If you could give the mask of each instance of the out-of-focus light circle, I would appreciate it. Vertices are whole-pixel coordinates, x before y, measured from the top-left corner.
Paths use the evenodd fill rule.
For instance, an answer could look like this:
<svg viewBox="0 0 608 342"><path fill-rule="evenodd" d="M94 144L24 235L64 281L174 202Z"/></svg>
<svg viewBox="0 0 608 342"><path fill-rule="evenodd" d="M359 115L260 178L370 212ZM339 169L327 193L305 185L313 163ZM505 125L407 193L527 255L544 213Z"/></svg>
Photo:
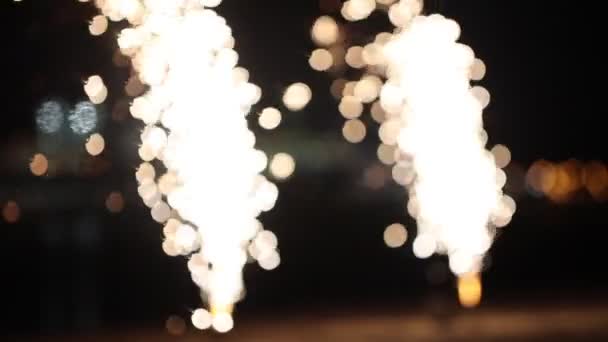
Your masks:
<svg viewBox="0 0 608 342"><path fill-rule="evenodd" d="M382 86L382 82L379 78L375 77L366 77L361 80L357 82L353 91L355 97L359 99L365 103L370 103L377 99L379 95Z"/></svg>
<svg viewBox="0 0 608 342"><path fill-rule="evenodd" d="M55 133L60 130L63 125L64 119L64 113L63 106L59 102L55 101L47 101L42 103L36 111L36 122L38 129L44 133L50 134Z"/></svg>
<svg viewBox="0 0 608 342"><path fill-rule="evenodd" d="M318 18L315 22L312 27L311 34L313 41L317 44L323 46L328 46L334 44L338 40L339 36L339 28L337 24L334 19L328 16L323 16Z"/></svg>
<svg viewBox="0 0 608 342"><path fill-rule="evenodd" d="M96 156L102 153L105 147L105 141L102 135L95 133L89 137L85 145L86 151L92 156Z"/></svg>
<svg viewBox="0 0 608 342"><path fill-rule="evenodd" d="M347 51L345 58L346 63L353 68L359 69L364 67L365 63L362 56L363 50L364 49L360 46L354 46L350 48Z"/></svg>
<svg viewBox="0 0 608 342"><path fill-rule="evenodd" d="M75 133L79 135L84 135L89 133L94 130L97 126L98 122L98 115L97 110L94 104L88 101L84 101L76 104L76 105L68 117L69 126L71 130Z"/></svg>
<svg viewBox="0 0 608 342"><path fill-rule="evenodd" d="M484 62L480 59L476 58L472 66L471 71L471 79L474 81L478 81L482 80L485 76L486 72L486 66Z"/></svg>
<svg viewBox="0 0 608 342"><path fill-rule="evenodd" d="M98 36L102 34L107 31L108 25L108 21L106 17L102 15L98 15L94 17L93 18L89 26L89 32L94 36Z"/></svg>
<svg viewBox="0 0 608 342"><path fill-rule="evenodd" d="M381 141L385 144L393 146L397 144L397 140L401 127L401 123L397 120L389 120L382 123L379 130L379 136Z"/></svg>
<svg viewBox="0 0 608 342"><path fill-rule="evenodd" d="M10 224L16 223L19 219L21 214L20 208L17 202L11 200L6 202L2 209L2 216L5 222L9 223Z"/></svg>
<svg viewBox="0 0 608 342"><path fill-rule="evenodd" d="M353 96L348 96L342 97L342 99L339 105L339 111L342 115L344 117L348 119L352 119L357 118L362 115L363 109L363 105L359 99Z"/></svg>
<svg viewBox="0 0 608 342"><path fill-rule="evenodd" d="M383 109L379 101L375 101L372 105L370 110L372 118L374 121L380 124L383 123L386 119L386 114Z"/></svg>
<svg viewBox="0 0 608 342"><path fill-rule="evenodd" d="M274 177L281 180L288 178L292 175L295 170L296 165L294 158L290 155L286 153L279 153L272 157L270 164L270 171L273 176Z"/></svg>
<svg viewBox="0 0 608 342"><path fill-rule="evenodd" d="M152 207L151 212L152 218L156 221L160 223L164 223L165 222L170 218L171 212L171 208L164 202L161 201Z"/></svg>
<svg viewBox="0 0 608 342"><path fill-rule="evenodd" d="M583 182L587 190L592 197L597 201L604 201L608 199L608 171L606 167L603 163L597 161L593 161L585 165L584 169Z"/></svg>
<svg viewBox="0 0 608 342"><path fill-rule="evenodd" d="M263 253L258 260L258 265L265 270L272 270L277 268L280 264L280 256L277 251L272 251L269 253Z"/></svg>
<svg viewBox="0 0 608 342"><path fill-rule="evenodd" d="M42 176L47 173L49 164L48 160L44 154L38 153L33 156L29 166L31 171L33 175L38 176Z"/></svg>
<svg viewBox="0 0 608 342"><path fill-rule="evenodd" d="M396 148L397 147L384 144L380 144L377 150L377 154L378 158L383 164L387 165L391 165L395 163L395 154Z"/></svg>
<svg viewBox="0 0 608 342"><path fill-rule="evenodd" d="M509 165L511 161L511 153L509 149L505 146L500 144L495 146L494 146L491 151L494 157L496 164L497 167L502 169Z"/></svg>
<svg viewBox="0 0 608 342"><path fill-rule="evenodd" d="M333 56L328 50L324 49L315 49L309 59L309 64L313 70L320 71L325 71L331 68L333 64Z"/></svg>
<svg viewBox="0 0 608 342"><path fill-rule="evenodd" d="M167 331L170 335L176 336L180 336L183 335L186 331L186 325L183 319L177 316L173 315L167 319L165 326Z"/></svg>
<svg viewBox="0 0 608 342"><path fill-rule="evenodd" d="M482 108L486 108L489 104L491 99L491 96L489 92L486 88L480 86L476 86L471 88L471 92L476 99L478 100L482 107Z"/></svg>
<svg viewBox="0 0 608 342"><path fill-rule="evenodd" d="M368 65L377 65L382 63L384 60L384 58L381 44L375 43L370 43L363 48L362 54L362 58L364 63Z"/></svg>
<svg viewBox="0 0 608 342"><path fill-rule="evenodd" d="M120 192L116 191L110 193L106 199L105 204L108 211L112 213L119 213L123 210L125 205L125 201L123 196Z"/></svg>
<svg viewBox="0 0 608 342"><path fill-rule="evenodd" d="M555 185L557 181L557 170L556 166L552 163L544 160L541 160L534 163L529 169L526 175L526 182L530 188L539 194L547 195Z"/></svg>
<svg viewBox="0 0 608 342"><path fill-rule="evenodd" d="M407 240L408 235L405 227L401 224L396 223L390 225L385 229L383 237L384 237L384 241L387 246L391 248L397 248L403 246Z"/></svg>
<svg viewBox="0 0 608 342"><path fill-rule="evenodd" d="M392 171L392 176L394 181L398 184L405 186L411 184L414 179L415 175L412 166L407 163L399 162L393 166Z"/></svg>
<svg viewBox="0 0 608 342"><path fill-rule="evenodd" d="M221 333L225 333L231 330L232 330L234 324L232 316L228 313L222 312L219 313L213 316L212 323L213 329Z"/></svg>
<svg viewBox="0 0 608 342"><path fill-rule="evenodd" d="M90 97L94 97L101 93L105 87L103 80L99 75L93 75L88 78L84 85L84 89L87 96Z"/></svg>
<svg viewBox="0 0 608 342"><path fill-rule="evenodd" d="M415 256L421 259L425 259L428 258L436 252L437 244L433 236L429 234L418 235L414 241L413 246L413 251Z"/></svg>
<svg viewBox="0 0 608 342"><path fill-rule="evenodd" d="M210 328L212 324L212 316L210 312L204 309L196 309L193 313L191 317L192 324L198 329L201 330L205 330Z"/></svg>
<svg viewBox="0 0 608 342"><path fill-rule="evenodd" d="M146 162L141 164L140 165L136 173L136 179L137 179L139 183L143 183L151 181L153 181L155 177L156 173L154 166L153 166L149 163Z"/></svg>
<svg viewBox="0 0 608 342"><path fill-rule="evenodd" d="M303 109L310 101L312 97L312 91L306 84L302 83L296 83L289 86L286 90L283 96L283 102L288 109L292 111L299 111Z"/></svg>
<svg viewBox="0 0 608 342"><path fill-rule="evenodd" d="M353 143L359 143L364 140L367 132L366 127L360 120L356 119L352 119L346 121L342 129L342 133L344 137L348 142Z"/></svg>
<svg viewBox="0 0 608 342"><path fill-rule="evenodd" d="M260 114L258 120L259 125L263 128L269 130L275 129L281 123L282 117L281 112L275 108L270 107L263 110Z"/></svg>

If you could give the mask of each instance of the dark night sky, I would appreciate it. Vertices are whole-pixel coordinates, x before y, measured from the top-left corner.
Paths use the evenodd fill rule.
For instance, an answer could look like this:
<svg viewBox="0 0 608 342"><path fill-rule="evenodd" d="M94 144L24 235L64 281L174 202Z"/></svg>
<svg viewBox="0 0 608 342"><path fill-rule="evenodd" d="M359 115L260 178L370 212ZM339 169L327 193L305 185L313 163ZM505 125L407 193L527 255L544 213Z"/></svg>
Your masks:
<svg viewBox="0 0 608 342"><path fill-rule="evenodd" d="M3 322L10 332L73 331L121 326L161 325L170 313L184 316L199 303L183 259L170 259L161 252L161 231L137 196L133 171L137 165L135 136L140 126L131 119L119 123L107 120L102 130L109 144L104 156L112 163L99 177L86 177L73 172L40 179L28 174L27 161L37 148L34 111L43 100L52 97L73 103L83 98L82 81L90 74L102 74L112 91L107 103L118 101L129 71L111 64L115 43L111 32L95 39L88 34L87 22L95 13L93 6L72 0L23 0L22 4L3 0L0 9L3 103L0 131L0 204L11 198L26 198L21 220L13 226L0 222L4 242L1 250ZM266 92L260 106L279 105L282 89L294 81L304 81L313 87L314 101L304 112L289 114L276 135L260 132L263 147L293 153L300 165L294 177L279 186L281 193L275 209L262 218L277 234L282 256L281 268L267 273L250 264L246 272L247 298L239 306L239 314L341 311L356 311L359 306L392 307L398 305L413 310L428 310L435 298L453 304L455 295L451 275L435 286L429 283L428 272L447 272L445 258L418 261L411 252L411 238L403 249L386 249L381 236L385 225L398 221L415 228L414 222L404 213L405 192L391 182L380 191L362 187L363 170L375 162L376 135L370 135L362 145L348 145L340 136L341 119L334 99L329 94L330 77L310 70L306 60L314 47L309 36L310 26L321 13L318 0L264 1L225 0L219 11L233 28L242 65L251 70L252 80ZM514 300L522 306L548 302L606 299L605 255L607 219L605 204L599 204L584 195L569 204L560 205L528 195L520 185L523 171L538 158L559 161L570 159L608 161L605 140L603 97L604 52L600 52L601 19L597 8L571 1L441 0L440 13L458 20L463 29L462 41L472 46L488 66L488 74L482 84L492 92L492 102L484 116L491 145L501 143L511 147L514 163L511 187L518 202L518 212L491 249L491 267L484 275L486 305ZM120 190L128 196L125 211L118 215L107 214L102 201L110 190ZM387 23L375 14L370 27L363 22L352 26L356 32L376 32ZM69 147L58 152L58 159L85 158L82 151ZM316 166L315 159L323 157L331 159Z"/></svg>

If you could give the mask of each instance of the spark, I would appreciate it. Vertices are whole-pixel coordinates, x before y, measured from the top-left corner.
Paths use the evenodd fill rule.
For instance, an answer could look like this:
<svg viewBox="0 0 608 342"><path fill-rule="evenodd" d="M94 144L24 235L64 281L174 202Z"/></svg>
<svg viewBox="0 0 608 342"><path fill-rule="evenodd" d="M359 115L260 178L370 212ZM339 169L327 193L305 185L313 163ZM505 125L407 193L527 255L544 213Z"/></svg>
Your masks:
<svg viewBox="0 0 608 342"><path fill-rule="evenodd" d="M516 209L514 200L502 192L508 178L503 170L511 161L511 153L505 145L496 145L491 152L486 150L487 133L483 128L482 111L489 105L491 98L489 91L483 87L470 83L482 80L487 72L486 64L476 56L471 48L457 42L461 28L456 22L437 14L429 16L422 15L423 0L377 0L380 9L388 7L388 18L395 28L392 32L381 32L363 45L344 45L349 39L347 30L345 39L330 46L314 41L330 51L346 50L344 58L347 66L354 70L343 71L343 74L359 74L361 78L354 80L339 79L332 83L331 92L339 101L338 110L346 120L342 133L347 141L355 143L363 140L368 129L359 118L368 107L374 122L379 124L380 145L376 154L382 163L392 167L392 177L396 183L407 188L409 193L408 213L418 220L418 234L413 243L414 254L420 258L427 258L436 253L449 255L451 270L458 275L480 272L484 255L491 246L496 227L503 227L509 223ZM340 15L348 21L364 20L376 10L376 2L366 0L350 0L343 3Z"/></svg>
<svg viewBox="0 0 608 342"><path fill-rule="evenodd" d="M436 252L448 255L452 272L458 275L480 272L482 265L482 258L490 247L494 236L492 227L510 219L515 210L510 197L502 195L503 181L497 181L498 168L494 156L486 150L480 136L483 126L482 111L489 102L489 94L485 88L470 86L471 69L475 61L474 53L469 47L457 42L460 32L460 26L454 21L436 14L429 16L416 16L406 28L395 35L386 46L386 53L390 74L384 87L381 100L388 105L383 109L396 114L400 126L397 143L402 153L411 157L415 179L409 188L411 200L415 200L416 206L414 213L418 223L418 236L414 242L414 252L420 257L427 257ZM502 156L499 161L500 166L505 166L510 158L501 146L495 153Z"/></svg>
<svg viewBox="0 0 608 342"><path fill-rule="evenodd" d="M141 135L141 145L138 152L143 161L136 173L139 194L150 209L153 219L164 224L165 240L162 247L166 254L189 256L188 266L193 280L201 289L202 298L211 310L200 309L193 311L192 322L200 330L212 327L219 332L227 332L233 328L232 307L244 294L242 270L247 260L247 251L255 250L256 255L250 254L266 269L274 269L280 263L274 234L263 228L257 217L262 212L272 209L278 195L277 187L260 174L266 169L267 157L263 152L255 149L255 135L249 130L246 116L261 97L261 89L249 81L249 71L237 66L239 57L234 47L232 32L225 19L211 9L219 5L221 0L186 1L130 0L107 0L96 2L103 15L113 21L127 20L131 25L119 34L118 43L122 53L130 57L139 81L150 89L134 100L130 109L132 116L147 124ZM298 83L286 91L285 98L288 108L299 111L311 100L310 88ZM93 103L105 89L101 78L91 77L85 85L85 90ZM267 110L260 118L260 124L269 130L280 123L280 111ZM158 175L152 160L160 160L167 171ZM131 84L127 91L139 94L141 86L134 92ZM287 170L280 176L287 176L294 170ZM261 243L269 239L275 243Z"/></svg>

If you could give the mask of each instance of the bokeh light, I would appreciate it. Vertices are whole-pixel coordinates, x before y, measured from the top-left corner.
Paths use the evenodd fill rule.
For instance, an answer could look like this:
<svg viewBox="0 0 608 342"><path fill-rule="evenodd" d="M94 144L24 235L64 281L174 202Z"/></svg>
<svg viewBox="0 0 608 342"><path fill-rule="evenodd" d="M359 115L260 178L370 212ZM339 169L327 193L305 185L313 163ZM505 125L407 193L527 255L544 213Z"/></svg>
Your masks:
<svg viewBox="0 0 608 342"><path fill-rule="evenodd" d="M315 21L311 30L311 35L314 42L321 46L328 46L334 44L338 40L339 36L339 28L337 24L334 19L328 16L322 16Z"/></svg>
<svg viewBox="0 0 608 342"><path fill-rule="evenodd" d="M396 223L388 226L385 230L383 235L385 244L391 248L397 248L402 246L406 243L408 235L405 227L401 224Z"/></svg>
<svg viewBox="0 0 608 342"><path fill-rule="evenodd" d="M294 158L290 155L286 153L279 153L274 155L270 163L270 171L273 177L280 180L283 180L290 177L293 173L295 171L296 165Z"/></svg>
<svg viewBox="0 0 608 342"><path fill-rule="evenodd" d="M303 109L310 101L312 97L312 91L306 84L302 83L296 83L289 86L286 90L283 96L283 103L289 110L294 111L299 111Z"/></svg>
<svg viewBox="0 0 608 342"><path fill-rule="evenodd" d="M123 196L121 192L115 191L109 194L106 199L105 204L106 207L109 212L114 214L122 212L124 208L125 204L124 196Z"/></svg>
<svg viewBox="0 0 608 342"><path fill-rule="evenodd" d="M366 127L360 120L356 119L350 119L352 120L347 120L344 124L342 129L342 133L344 137L348 142L353 143L358 143L362 142L365 138L367 132Z"/></svg>
<svg viewBox="0 0 608 342"><path fill-rule="evenodd" d="M49 164L47 157L43 154L42 153L38 153L36 154L35 154L30 162L29 167L33 175L38 176L42 176L46 174L48 170Z"/></svg>
<svg viewBox="0 0 608 342"><path fill-rule="evenodd" d="M264 109L260 114L258 120L259 125L263 128L269 130L275 129L280 125L282 118L281 112L275 108L270 107Z"/></svg>
<svg viewBox="0 0 608 342"><path fill-rule="evenodd" d="M88 153L92 156L96 156L102 153L105 147L105 141L102 135L98 133L95 133L88 138L85 144L85 148Z"/></svg>
<svg viewBox="0 0 608 342"><path fill-rule="evenodd" d="M4 205L2 209L2 216L5 222L10 223L8 224L13 224L19 221L21 214L21 210L19 206L16 201L10 200L4 204Z"/></svg>

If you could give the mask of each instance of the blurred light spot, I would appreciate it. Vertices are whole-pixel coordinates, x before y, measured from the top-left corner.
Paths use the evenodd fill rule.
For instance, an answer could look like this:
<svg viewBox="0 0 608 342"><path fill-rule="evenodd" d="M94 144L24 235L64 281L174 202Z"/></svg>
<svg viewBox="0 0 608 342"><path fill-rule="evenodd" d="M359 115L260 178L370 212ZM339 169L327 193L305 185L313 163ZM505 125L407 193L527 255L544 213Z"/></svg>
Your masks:
<svg viewBox="0 0 608 342"><path fill-rule="evenodd" d="M356 119L352 119L346 121L342 129L342 133L344 137L348 142L353 143L359 143L365 139L366 133L366 128L364 124L360 120Z"/></svg>
<svg viewBox="0 0 608 342"><path fill-rule="evenodd" d="M260 114L258 120L259 125L264 129L271 130L277 128L281 122L282 118L281 112L278 109L271 107L264 109Z"/></svg>
<svg viewBox="0 0 608 342"><path fill-rule="evenodd" d="M105 204L106 207L109 212L114 213L119 213L123 210L125 205L125 201L123 196L122 193L118 192L119 191L115 191L110 193L106 199Z"/></svg>
<svg viewBox="0 0 608 342"><path fill-rule="evenodd" d="M401 224L396 223L390 225L385 229L383 237L384 237L384 241L388 247L393 248L397 248L403 246L407 240L408 235L405 227Z"/></svg>
<svg viewBox="0 0 608 342"><path fill-rule="evenodd" d="M102 135L96 133L90 136L85 144L85 148L88 153L92 156L96 156L102 153L105 147L105 141Z"/></svg>
<svg viewBox="0 0 608 342"><path fill-rule="evenodd" d="M63 125L64 119L64 113L63 106L59 102L55 101L47 101L42 103L36 112L36 122L38 129L44 133L50 134L55 133L60 130Z"/></svg>
<svg viewBox="0 0 608 342"><path fill-rule="evenodd" d="M363 109L363 105L360 100L353 96L344 96L341 101L339 105L339 111L342 115L344 117L348 119L353 119L357 118L362 115Z"/></svg>
<svg viewBox="0 0 608 342"><path fill-rule="evenodd" d="M44 154L38 153L33 156L29 166L30 167L30 171L36 176L42 176L47 173L49 164L48 160Z"/></svg>
<svg viewBox="0 0 608 342"><path fill-rule="evenodd" d="M471 79L474 81L478 81L482 80L485 76L486 72L486 66L484 62L480 59L476 58L472 66L471 71Z"/></svg>
<svg viewBox="0 0 608 342"><path fill-rule="evenodd" d="M73 132L79 135L84 135L89 133L94 130L97 126L98 122L98 115L97 110L94 104L88 101L84 101L76 104L75 108L71 111L68 117L69 125Z"/></svg>
<svg viewBox="0 0 608 342"><path fill-rule="evenodd" d="M534 163L529 169L526 176L526 182L529 187L534 191L539 194L548 194L555 185L557 181L557 170L556 166L552 163L544 160L541 160Z"/></svg>
<svg viewBox="0 0 608 342"><path fill-rule="evenodd" d="M384 122L386 119L386 114L383 109L379 101L377 101L372 104L370 112L371 112L372 119L376 122L380 124Z"/></svg>
<svg viewBox="0 0 608 342"><path fill-rule="evenodd" d="M108 26L108 22L107 18L103 15L98 15L94 17L93 18L89 26L89 32L94 36L98 36L102 34L107 30Z"/></svg>
<svg viewBox="0 0 608 342"><path fill-rule="evenodd" d="M506 167L511 161L511 153L509 149L505 146L500 144L495 146L494 146L491 151L494 157L496 164L497 167L501 169Z"/></svg>
<svg viewBox="0 0 608 342"><path fill-rule="evenodd" d="M193 313L191 317L192 325L193 323L194 327L200 330L205 330L210 328L212 324L212 316L210 312L204 309L196 309Z"/></svg>
<svg viewBox="0 0 608 342"><path fill-rule="evenodd" d="M309 59L309 64L313 70L320 71L325 71L331 68L333 64L333 57L331 53L325 49L315 49L312 53Z"/></svg>
<svg viewBox="0 0 608 342"><path fill-rule="evenodd" d="M377 154L378 158L383 164L387 165L391 165L395 163L395 153L397 149L396 146L392 146L384 144L380 144L377 150Z"/></svg>
<svg viewBox="0 0 608 342"><path fill-rule="evenodd" d="M16 223L19 219L21 214L19 205L14 201L10 200L11 201L7 201L3 207L2 212L2 216L5 221L6 222L11 224Z"/></svg>
<svg viewBox="0 0 608 342"><path fill-rule="evenodd" d="M392 171L392 176L394 181L398 184L403 186L410 185L413 181L415 177L415 173L413 167L411 163L405 162L399 162L393 166Z"/></svg>
<svg viewBox="0 0 608 342"><path fill-rule="evenodd" d="M383 82L378 76L369 75L364 77L356 83L355 87L353 90L354 96L364 103L370 103L377 99L380 93Z"/></svg>
<svg viewBox="0 0 608 342"><path fill-rule="evenodd" d="M322 16L317 19L313 25L311 32L311 36L314 42L319 45L324 46L328 46L334 44L338 40L339 36L339 28L337 24L334 19L328 16Z"/></svg>
<svg viewBox="0 0 608 342"><path fill-rule="evenodd" d="M553 186L546 195L553 201L557 203L567 203L582 186L582 168L579 162L574 160L570 160L565 162L564 162L557 165L555 182Z"/></svg>
<svg viewBox="0 0 608 342"><path fill-rule="evenodd" d="M273 176L274 177L281 180L285 179L291 176L295 170L296 165L294 158L290 155L286 153L277 153L272 159L270 165L270 171Z"/></svg>
<svg viewBox="0 0 608 342"><path fill-rule="evenodd" d="M170 335L176 336L180 336L186 333L186 325L184 320L180 317L173 315L167 319L165 326L167 331Z"/></svg>
<svg viewBox="0 0 608 342"><path fill-rule="evenodd" d="M347 64L353 68L359 69L364 67L365 63L362 56L363 50L364 49L360 46L353 46L348 49L346 53L345 60Z"/></svg>
<svg viewBox="0 0 608 342"><path fill-rule="evenodd" d="M481 278L479 274L475 273L476 274L469 274L463 275L458 278L458 293L459 301L462 306L466 308L471 308L476 307L480 304L482 296L482 289Z"/></svg>
<svg viewBox="0 0 608 342"><path fill-rule="evenodd" d="M221 333L225 333L231 330L232 330L234 324L233 319L230 313L224 312L219 312L221 313L214 314L212 320L212 325L215 330Z"/></svg>
<svg viewBox="0 0 608 342"><path fill-rule="evenodd" d="M289 86L286 90L283 96L283 102L288 109L292 111L299 111L303 109L310 101L312 96L312 91L306 84L302 83L296 83Z"/></svg>
<svg viewBox="0 0 608 342"><path fill-rule="evenodd" d="M593 161L585 165L583 179L584 184L587 190L592 197L597 201L604 201L608 200L608 171L603 163L597 161Z"/></svg>
<svg viewBox="0 0 608 342"><path fill-rule="evenodd" d="M435 252L437 248L437 244L433 236L429 234L421 234L416 237L413 244L413 252L415 256L421 259L425 259L430 257Z"/></svg>
<svg viewBox="0 0 608 342"><path fill-rule="evenodd" d="M491 96L489 92L486 88L479 86L475 86L471 88L471 92L474 97L478 100L482 107L482 108L486 108L489 104L491 99L490 98Z"/></svg>
<svg viewBox="0 0 608 342"><path fill-rule="evenodd" d="M258 259L258 263L262 269L267 270L272 270L277 268L280 264L280 255L274 250L268 253L262 253L262 254Z"/></svg>

